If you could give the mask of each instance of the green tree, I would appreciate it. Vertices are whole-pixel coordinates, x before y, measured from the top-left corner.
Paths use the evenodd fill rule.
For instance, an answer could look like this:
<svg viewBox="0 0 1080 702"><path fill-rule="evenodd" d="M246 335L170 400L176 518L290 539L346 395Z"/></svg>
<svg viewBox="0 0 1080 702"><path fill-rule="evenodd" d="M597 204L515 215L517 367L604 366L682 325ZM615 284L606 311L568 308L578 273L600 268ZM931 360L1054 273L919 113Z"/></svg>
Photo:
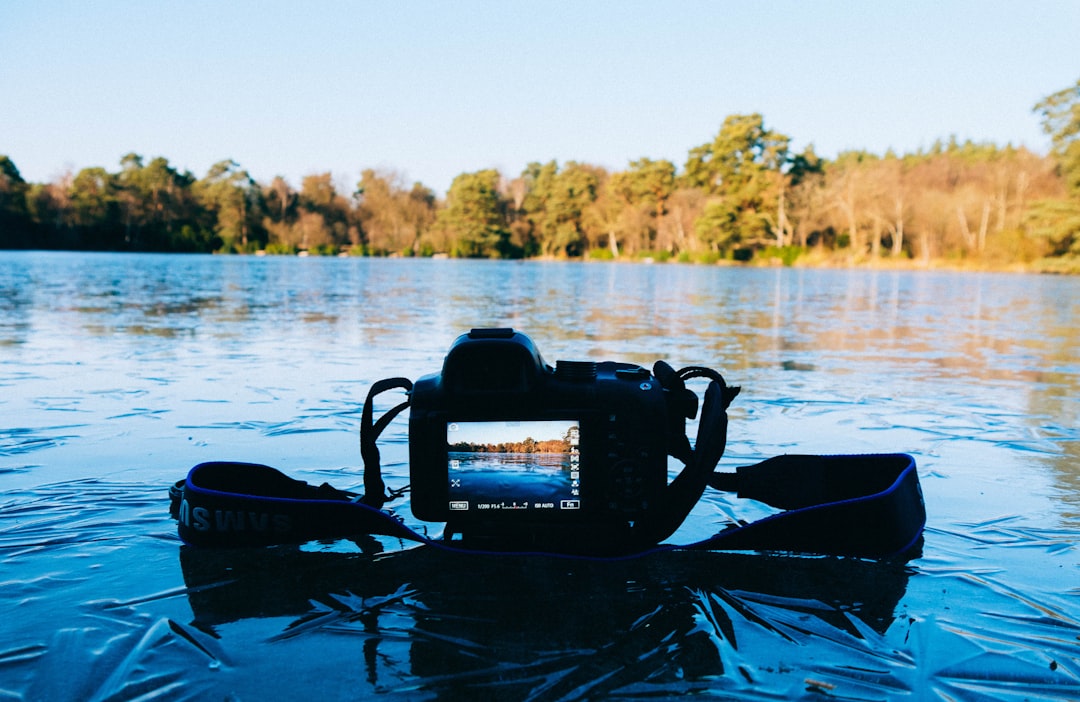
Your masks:
<svg viewBox="0 0 1080 702"><path fill-rule="evenodd" d="M586 210L597 198L601 175L595 167L571 161L557 174L547 206L546 231L546 251L551 254L573 256L583 255L587 246L586 228L584 219Z"/></svg>
<svg viewBox="0 0 1080 702"><path fill-rule="evenodd" d="M112 249L122 247L123 242L117 236L120 231L116 192L117 192L116 178L100 167L84 168L75 176L70 185L68 194L72 210L72 225L78 231L78 235L83 247L94 249Z"/></svg>
<svg viewBox="0 0 1080 702"><path fill-rule="evenodd" d="M234 161L228 158L213 165L204 178L195 183L194 188L199 201L214 220L214 231L220 242L220 248L227 251L250 251L255 234L261 231L261 227L257 229L252 222L261 222L261 193L252 177Z"/></svg>
<svg viewBox="0 0 1080 702"><path fill-rule="evenodd" d="M659 222L655 244L658 251L682 255L687 261L692 254L702 254L705 247L701 246L694 230L695 223L703 212L706 198L703 192L697 188L679 187L665 201L665 213Z"/></svg>
<svg viewBox="0 0 1080 702"><path fill-rule="evenodd" d="M619 195L615 186L615 177L598 169L597 173L600 180L596 199L588 206L583 214L583 220L591 254L603 257L620 258L627 242L626 217L628 210L625 200Z"/></svg>
<svg viewBox="0 0 1080 702"><path fill-rule="evenodd" d="M511 222L512 240L522 250L524 255L534 255L551 250L552 230L556 227L553 220L549 225L548 210L548 203L554 195L555 183L558 173L558 163L554 159L546 163L532 162L527 164L519 179L515 180L514 185L520 184L520 194L515 190L514 201L519 205L512 211L519 219Z"/></svg>
<svg viewBox="0 0 1080 702"><path fill-rule="evenodd" d="M630 162L628 170L611 175L610 186L629 211L623 212L621 216L629 242L633 242L633 249L653 249L662 219L667 212L667 202L676 189L676 167L668 160L653 161L647 157Z"/></svg>
<svg viewBox="0 0 1080 702"><path fill-rule="evenodd" d="M465 257L512 257L521 253L508 248L509 233L506 216L506 202L497 189L501 177L497 170L488 169L476 172L461 174L454 179L448 192L446 206L438 215L437 222L450 241L453 255Z"/></svg>
<svg viewBox="0 0 1080 702"><path fill-rule="evenodd" d="M167 250L196 250L204 247L208 243L203 236L192 238L191 232L198 226L197 205L191 189L196 179L189 171L180 172L170 166L168 160L162 157L154 157L142 173L142 188L147 201L147 215L151 246Z"/></svg>
<svg viewBox="0 0 1080 702"><path fill-rule="evenodd" d="M770 238L770 229L777 224L773 213L778 212L781 189L781 175L789 163L789 137L766 129L761 114L727 116L714 141L691 149L684 171L683 180L688 186L702 188L710 197L695 227L698 236L717 250L727 250L741 243L763 243Z"/></svg>
<svg viewBox="0 0 1080 702"><path fill-rule="evenodd" d="M544 254L558 256L582 256L587 246L585 215L588 207L596 200L601 177L600 169L571 161L560 171L556 162L552 161L542 166L535 163L529 164L522 176L526 186L526 193L521 207L530 222L534 237Z"/></svg>
<svg viewBox="0 0 1080 702"><path fill-rule="evenodd" d="M656 161L646 158L642 158L631 162L627 170L612 174L607 184L609 192L623 205L617 216L616 227L620 233L617 238L623 242L625 251L630 254L654 249L662 219L667 212L667 202L676 189L676 168L671 162L664 160Z"/></svg>
<svg viewBox="0 0 1080 702"><path fill-rule="evenodd" d="M617 186L622 190L623 196L629 203L648 205L657 221L666 213L666 203L676 188L676 168L670 161L664 160L654 161L648 158L642 158L631 162L628 170L617 175Z"/></svg>
<svg viewBox="0 0 1080 702"><path fill-rule="evenodd" d="M558 163L554 159L544 164L537 162L531 162L527 164L521 175L521 181L524 186L524 192L521 198L520 209L530 216L542 214L552 190L554 181L558 173Z"/></svg>
<svg viewBox="0 0 1080 702"><path fill-rule="evenodd" d="M1027 222L1032 235L1048 241L1052 255L1080 255L1080 79L1074 85L1049 96L1037 104L1034 110L1041 115L1043 130L1051 136L1052 150L1067 189L1067 196L1062 199L1046 199L1034 202Z"/></svg>
<svg viewBox="0 0 1080 702"><path fill-rule="evenodd" d="M146 165L140 155L131 152L121 159L121 171L116 175L117 198L122 214L125 246L136 250L191 251L207 250L210 243L205 233L207 227L200 222L201 209L192 190L196 178L188 172L179 172L171 166L165 157L155 157Z"/></svg>
<svg viewBox="0 0 1080 702"><path fill-rule="evenodd" d="M32 222L27 204L29 185L25 182L13 161L7 155L0 155L0 248L23 248L31 245Z"/></svg>
<svg viewBox="0 0 1080 702"><path fill-rule="evenodd" d="M739 224L740 214L731 202L715 197L706 204L702 213L694 223L694 229L695 235L699 241L713 250L722 253L728 252L737 246L743 239L743 231Z"/></svg>
<svg viewBox="0 0 1080 702"><path fill-rule="evenodd" d="M790 137L765 129L762 115L756 113L748 115L731 115L725 119L719 132L712 142L691 149L684 171L684 178L690 185L703 188L710 195L736 194L763 179L765 172L780 170L788 163Z"/></svg>
<svg viewBox="0 0 1080 702"><path fill-rule="evenodd" d="M1032 235L1048 242L1050 256L1080 256L1080 198L1065 198L1045 199L1034 202L1027 216L1027 224Z"/></svg>
<svg viewBox="0 0 1080 702"><path fill-rule="evenodd" d="M1080 195L1080 79L1074 85L1051 95L1039 102L1033 109L1041 116L1043 131L1051 136L1053 154L1058 162L1070 193Z"/></svg>

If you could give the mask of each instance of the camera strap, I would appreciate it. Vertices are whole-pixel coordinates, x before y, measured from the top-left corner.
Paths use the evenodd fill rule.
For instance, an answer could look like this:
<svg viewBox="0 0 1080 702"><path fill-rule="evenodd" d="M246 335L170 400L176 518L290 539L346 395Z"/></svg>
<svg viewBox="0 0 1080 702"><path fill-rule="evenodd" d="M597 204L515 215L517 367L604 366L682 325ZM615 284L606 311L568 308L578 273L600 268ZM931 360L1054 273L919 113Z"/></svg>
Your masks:
<svg viewBox="0 0 1080 702"><path fill-rule="evenodd" d="M667 506L656 519L633 525L631 543L605 551L602 556L623 558L679 548L738 551L780 551L875 558L908 556L921 540L926 513L913 457L903 454L834 455L783 455L728 473L715 472L726 442L727 406L738 392L706 369L684 369L675 376L712 378L705 395L696 445L688 454L684 471L668 486ZM392 389L411 390L411 382L401 377L377 382L369 391L362 415L361 450L364 461L364 496L323 485L315 486L291 478L266 465L235 462L201 462L170 489L171 515L177 520L179 537L187 544L205 547L259 546L376 534L409 540L458 552L462 546L422 534L406 526L401 518L381 507L409 489L387 491L382 479L377 437L408 404L406 400L373 422L373 397ZM739 524L702 541L684 545L658 544L677 530L707 487L736 493L738 497L756 500L784 511L751 523ZM657 367L658 378L668 371ZM679 385L667 377L661 382Z"/></svg>
<svg viewBox="0 0 1080 702"><path fill-rule="evenodd" d="M712 473L708 484L715 489L735 492L739 498L753 499L786 511L721 532L689 548L731 550L778 550L842 556L881 557L904 554L914 550L921 540L926 517L924 503L914 458L906 453L852 455L784 455L771 458L754 465L737 468L735 473Z"/></svg>
<svg viewBox="0 0 1080 702"><path fill-rule="evenodd" d="M710 485L786 510L772 516L726 529L707 539L685 545L650 545L628 551L620 557L642 555L659 550L685 549L735 551L777 551L874 558L886 558L907 555L920 540L926 518L914 458L905 454L869 454L865 455L781 455L758 464L738 468L736 473L716 473L709 477ZM451 542L433 539L406 526L398 515L366 505L358 495L323 484L316 486L289 477L267 465L233 462L207 462L196 466L170 489L172 517L178 521L178 534L186 544L212 548L261 546L373 534L390 536L452 550L462 550Z"/></svg>
<svg viewBox="0 0 1080 702"><path fill-rule="evenodd" d="M632 531L635 541L640 544L656 544L671 536L681 525L701 498L708 483L709 477L719 462L726 448L728 421L727 408L740 391L740 387L727 385L721 374L712 369L694 366L675 371L665 362L657 360L652 371L667 392L693 399L693 403L686 401L685 416L690 419L696 415L696 395L685 387L685 381L694 378L706 378L710 381L704 396L695 447L691 448L685 436L684 420L680 418L679 438L669 428L669 439L676 446L670 454L684 463L684 468L668 486L663 495L659 495L660 507L633 525Z"/></svg>

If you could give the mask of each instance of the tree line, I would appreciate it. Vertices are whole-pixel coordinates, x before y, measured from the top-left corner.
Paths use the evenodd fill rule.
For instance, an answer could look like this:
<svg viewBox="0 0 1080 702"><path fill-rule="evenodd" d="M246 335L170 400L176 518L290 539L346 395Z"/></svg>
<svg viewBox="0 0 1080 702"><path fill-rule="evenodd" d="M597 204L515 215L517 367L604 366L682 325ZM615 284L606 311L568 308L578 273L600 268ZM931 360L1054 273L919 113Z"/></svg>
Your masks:
<svg viewBox="0 0 1080 702"><path fill-rule="evenodd" d="M809 147L795 152L789 136L767 127L760 113L727 116L712 140L690 149L681 167L670 161L640 158L618 172L576 161L531 163L516 177L491 169L457 175L444 198L390 170L364 170L354 187L342 189L329 172L305 176L298 189L281 177L260 184L235 160L219 161L201 179L173 167L166 158L127 154L114 172L94 166L41 183L26 183L10 158L0 155L0 248L189 252L292 253L512 258L533 257L708 261L763 259L790 262L800 256L823 256L859 262L878 259L969 260L1003 265L1037 260L1080 260L1080 85L1079 81L1033 107L1053 145L1043 156L1025 148L947 139L912 153L849 151L826 160Z"/></svg>
<svg viewBox="0 0 1080 702"><path fill-rule="evenodd" d="M543 453L554 454L569 454L571 450L571 444L569 439L536 440L531 437L518 442L504 442L495 444L485 443L459 442L449 445L448 450L452 452L477 453L506 453L529 454Z"/></svg>

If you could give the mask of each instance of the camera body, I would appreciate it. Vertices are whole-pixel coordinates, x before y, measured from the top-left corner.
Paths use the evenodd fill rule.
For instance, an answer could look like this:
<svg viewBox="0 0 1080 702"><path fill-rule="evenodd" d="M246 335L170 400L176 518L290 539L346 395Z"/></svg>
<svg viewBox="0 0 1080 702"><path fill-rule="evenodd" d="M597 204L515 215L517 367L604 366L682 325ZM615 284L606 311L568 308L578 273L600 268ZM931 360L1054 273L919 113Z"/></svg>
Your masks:
<svg viewBox="0 0 1080 702"><path fill-rule="evenodd" d="M422 377L414 384L410 404L409 439L412 512L420 520L447 523L448 529L467 536L521 538L532 534L534 543L547 534L558 540L601 529L614 534L658 508L667 484L667 460L672 422L667 391L649 371L637 365L612 362L558 361L554 369L546 364L530 338L511 329L474 329L453 342L440 373Z"/></svg>

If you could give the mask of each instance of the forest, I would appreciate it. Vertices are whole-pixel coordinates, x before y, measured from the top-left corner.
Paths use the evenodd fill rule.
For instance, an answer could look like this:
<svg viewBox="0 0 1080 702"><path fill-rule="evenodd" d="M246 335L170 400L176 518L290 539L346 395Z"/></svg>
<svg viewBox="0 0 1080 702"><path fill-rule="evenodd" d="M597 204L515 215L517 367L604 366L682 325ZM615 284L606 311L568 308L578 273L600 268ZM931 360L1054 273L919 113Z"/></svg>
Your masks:
<svg viewBox="0 0 1080 702"><path fill-rule="evenodd" d="M530 454L542 453L561 454L570 454L572 445L568 439L535 440L530 436L519 442L481 443L459 442L449 445L448 450L452 452L477 453L507 453Z"/></svg>
<svg viewBox="0 0 1080 702"><path fill-rule="evenodd" d="M946 264L987 268L1080 272L1080 79L1076 84L1042 99L1033 109L1051 142L1050 152L1041 156L1022 147L946 139L913 153L850 151L826 160L809 147L794 152L791 137L768 127L761 114L730 114L711 140L690 149L683 164L641 157L617 172L579 161L530 163L516 176L491 169L457 175L444 197L392 170L363 169L359 182L344 188L329 172L306 175L298 187L281 177L259 183L234 159L220 160L201 179L172 167L167 158L126 154L115 171L95 166L63 174L46 183L25 182L13 160L0 154L0 249L48 249L118 251L635 260L701 262L737 261L779 264Z"/></svg>

